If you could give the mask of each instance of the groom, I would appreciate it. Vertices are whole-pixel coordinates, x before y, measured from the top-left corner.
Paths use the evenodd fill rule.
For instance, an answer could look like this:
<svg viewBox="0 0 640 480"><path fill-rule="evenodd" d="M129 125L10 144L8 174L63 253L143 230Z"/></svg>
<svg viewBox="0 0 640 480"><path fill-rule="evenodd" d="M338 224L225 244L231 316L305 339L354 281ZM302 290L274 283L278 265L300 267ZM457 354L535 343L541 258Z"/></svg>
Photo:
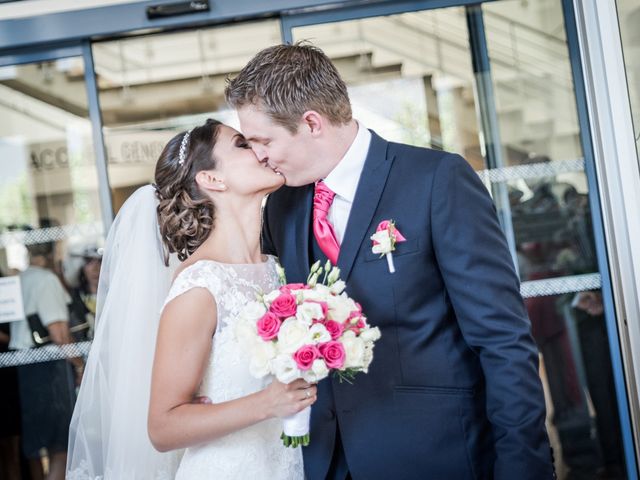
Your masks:
<svg viewBox="0 0 640 480"><path fill-rule="evenodd" d="M307 44L273 46L258 53L227 86L226 99L238 111L241 127L260 161L284 175L287 185L270 196L266 205L263 238L265 252L278 255L290 282L304 282L314 260L328 258L339 267L349 295L360 303L371 324L382 330L368 374L358 374L353 386L330 378L319 384L318 401L312 408L311 445L304 450L305 469L308 479L414 479L459 480L469 479L542 480L555 478L545 425L544 397L537 370L538 354L530 333L530 324L519 293L519 283L488 192L470 166L459 155L389 142L353 119L346 86L328 57L320 50ZM390 265L385 257L373 252L371 236L384 221L392 221L405 241L397 241Z"/></svg>

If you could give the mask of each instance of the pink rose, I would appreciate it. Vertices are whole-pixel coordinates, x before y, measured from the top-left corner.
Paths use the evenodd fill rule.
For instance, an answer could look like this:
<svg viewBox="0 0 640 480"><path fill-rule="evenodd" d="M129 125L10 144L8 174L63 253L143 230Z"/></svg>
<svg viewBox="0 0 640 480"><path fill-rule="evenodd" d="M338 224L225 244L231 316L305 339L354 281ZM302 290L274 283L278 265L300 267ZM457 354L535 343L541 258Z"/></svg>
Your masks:
<svg viewBox="0 0 640 480"><path fill-rule="evenodd" d="M323 344L319 345L319 350L326 363L327 367L331 369L339 369L343 367L346 359L346 354L343 346L340 342L332 340Z"/></svg>
<svg viewBox="0 0 640 480"><path fill-rule="evenodd" d="M289 293L281 293L272 303L269 309L271 312L281 318L287 318L295 315L297 310L296 299L294 296Z"/></svg>
<svg viewBox="0 0 640 480"><path fill-rule="evenodd" d="M273 313L267 312L257 321L257 333L263 340L267 341L271 340L276 337L280 329L281 323L282 323L279 317Z"/></svg>
<svg viewBox="0 0 640 480"><path fill-rule="evenodd" d="M377 232L388 229L391 224L392 223L388 220L384 220L380 222L376 229L376 233Z"/></svg>
<svg viewBox="0 0 640 480"><path fill-rule="evenodd" d="M341 336L344 331L344 324L340 323L333 320L329 320L324 324L326 329L327 329L331 336L332 340L336 340Z"/></svg>
<svg viewBox="0 0 640 480"><path fill-rule="evenodd" d="M313 363L321 355L317 347L313 345L304 345L296 351L293 357L299 369L305 371L310 369Z"/></svg>

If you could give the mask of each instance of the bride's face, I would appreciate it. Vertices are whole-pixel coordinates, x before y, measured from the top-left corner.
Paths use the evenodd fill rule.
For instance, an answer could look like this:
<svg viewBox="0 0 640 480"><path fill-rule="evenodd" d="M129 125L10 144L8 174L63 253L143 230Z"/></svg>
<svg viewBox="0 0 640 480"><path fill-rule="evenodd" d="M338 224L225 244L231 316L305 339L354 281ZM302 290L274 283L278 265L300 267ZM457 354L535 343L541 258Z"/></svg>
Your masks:
<svg viewBox="0 0 640 480"><path fill-rule="evenodd" d="M217 159L216 173L223 181L228 191L240 194L269 193L276 190L283 185L285 181L283 176L277 173L265 163L260 163L242 134L229 126L221 125L213 152L213 156Z"/></svg>

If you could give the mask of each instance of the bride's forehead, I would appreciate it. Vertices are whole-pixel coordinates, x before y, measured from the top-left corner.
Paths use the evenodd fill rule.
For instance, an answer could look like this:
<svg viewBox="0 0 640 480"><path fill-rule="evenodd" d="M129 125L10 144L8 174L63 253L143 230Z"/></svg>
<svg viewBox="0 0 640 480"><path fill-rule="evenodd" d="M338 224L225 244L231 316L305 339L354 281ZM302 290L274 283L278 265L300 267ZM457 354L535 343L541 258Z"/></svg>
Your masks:
<svg viewBox="0 0 640 480"><path fill-rule="evenodd" d="M235 135L241 133L239 132L233 128L227 125L222 125L218 128L220 128L218 136L219 138L223 138L229 140L235 136Z"/></svg>

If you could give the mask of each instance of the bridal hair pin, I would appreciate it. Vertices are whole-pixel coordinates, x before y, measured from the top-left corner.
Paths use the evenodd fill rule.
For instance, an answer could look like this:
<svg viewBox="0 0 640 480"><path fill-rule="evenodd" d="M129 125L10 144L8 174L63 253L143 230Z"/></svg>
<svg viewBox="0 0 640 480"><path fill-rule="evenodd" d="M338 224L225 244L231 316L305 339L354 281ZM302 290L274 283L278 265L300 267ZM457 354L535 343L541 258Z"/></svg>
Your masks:
<svg viewBox="0 0 640 480"><path fill-rule="evenodd" d="M191 133L194 129L187 131L184 135L182 140L181 143L179 151L179 158L178 163L181 167L183 165L186 159L186 156L188 144Z"/></svg>

